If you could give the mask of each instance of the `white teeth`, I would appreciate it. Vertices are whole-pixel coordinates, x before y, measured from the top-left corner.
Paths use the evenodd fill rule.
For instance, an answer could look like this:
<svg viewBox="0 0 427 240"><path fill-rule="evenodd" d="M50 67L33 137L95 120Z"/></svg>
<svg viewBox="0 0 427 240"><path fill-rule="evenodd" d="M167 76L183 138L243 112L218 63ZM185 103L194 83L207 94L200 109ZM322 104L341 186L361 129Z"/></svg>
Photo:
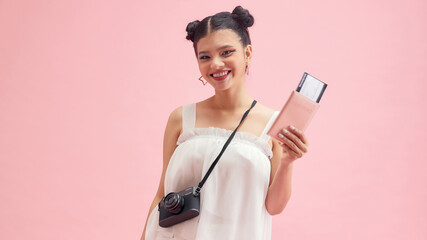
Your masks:
<svg viewBox="0 0 427 240"><path fill-rule="evenodd" d="M228 71L225 71L217 74L213 74L214 77L220 77L224 76L228 74Z"/></svg>

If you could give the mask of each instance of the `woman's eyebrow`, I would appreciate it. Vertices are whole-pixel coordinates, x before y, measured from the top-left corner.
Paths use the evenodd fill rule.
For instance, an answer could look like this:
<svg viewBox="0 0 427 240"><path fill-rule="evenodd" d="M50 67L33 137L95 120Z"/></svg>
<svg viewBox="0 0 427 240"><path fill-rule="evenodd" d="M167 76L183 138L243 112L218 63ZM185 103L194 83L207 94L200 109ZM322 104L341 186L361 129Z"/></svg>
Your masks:
<svg viewBox="0 0 427 240"><path fill-rule="evenodd" d="M220 50L227 48L234 47L230 45L225 45L223 46L218 48L217 51ZM200 50L199 55L202 54L208 53L208 51L201 51Z"/></svg>

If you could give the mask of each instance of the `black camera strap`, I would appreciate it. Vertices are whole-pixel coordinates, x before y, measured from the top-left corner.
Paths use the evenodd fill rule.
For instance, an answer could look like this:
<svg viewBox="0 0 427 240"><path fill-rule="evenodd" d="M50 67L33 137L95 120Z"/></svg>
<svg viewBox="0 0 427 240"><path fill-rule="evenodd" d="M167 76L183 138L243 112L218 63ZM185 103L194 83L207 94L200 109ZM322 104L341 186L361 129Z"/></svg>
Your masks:
<svg viewBox="0 0 427 240"><path fill-rule="evenodd" d="M236 128L232 133L224 145L221 151L215 160L211 165L201 182L198 185L197 189L195 191L195 195L198 196L205 182L214 168L218 162L223 153L233 138L237 130L250 111L255 105L257 102L258 101L254 100L251 106L244 114L240 122Z"/></svg>

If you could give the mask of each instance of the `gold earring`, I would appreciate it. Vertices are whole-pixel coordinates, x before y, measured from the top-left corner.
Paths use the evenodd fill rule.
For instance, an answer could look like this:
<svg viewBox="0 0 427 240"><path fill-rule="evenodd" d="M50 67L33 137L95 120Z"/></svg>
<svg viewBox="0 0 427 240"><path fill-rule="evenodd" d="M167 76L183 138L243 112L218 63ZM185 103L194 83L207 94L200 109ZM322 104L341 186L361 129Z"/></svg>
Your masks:
<svg viewBox="0 0 427 240"><path fill-rule="evenodd" d="M247 65L246 63L245 73L249 75L248 63Z"/></svg>
<svg viewBox="0 0 427 240"><path fill-rule="evenodd" d="M204 85L206 85L207 81L205 83L202 79L202 75L199 79L203 84Z"/></svg>

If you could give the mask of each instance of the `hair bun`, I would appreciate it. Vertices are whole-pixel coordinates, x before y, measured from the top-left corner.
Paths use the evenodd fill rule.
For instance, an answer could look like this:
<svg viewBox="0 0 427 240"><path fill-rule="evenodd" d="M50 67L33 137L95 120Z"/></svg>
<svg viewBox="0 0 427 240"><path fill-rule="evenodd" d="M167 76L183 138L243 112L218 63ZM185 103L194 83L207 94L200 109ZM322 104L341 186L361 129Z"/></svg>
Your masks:
<svg viewBox="0 0 427 240"><path fill-rule="evenodd" d="M192 40L190 41L194 42L194 37L195 31L200 22L199 20L195 20L195 21L189 23L186 28L187 34L186 39L188 40Z"/></svg>
<svg viewBox="0 0 427 240"><path fill-rule="evenodd" d="M236 6L238 7L235 7L231 14L232 18L236 21L242 26L246 28L250 27L254 24L254 20L253 16L249 13L249 11L240 6Z"/></svg>

